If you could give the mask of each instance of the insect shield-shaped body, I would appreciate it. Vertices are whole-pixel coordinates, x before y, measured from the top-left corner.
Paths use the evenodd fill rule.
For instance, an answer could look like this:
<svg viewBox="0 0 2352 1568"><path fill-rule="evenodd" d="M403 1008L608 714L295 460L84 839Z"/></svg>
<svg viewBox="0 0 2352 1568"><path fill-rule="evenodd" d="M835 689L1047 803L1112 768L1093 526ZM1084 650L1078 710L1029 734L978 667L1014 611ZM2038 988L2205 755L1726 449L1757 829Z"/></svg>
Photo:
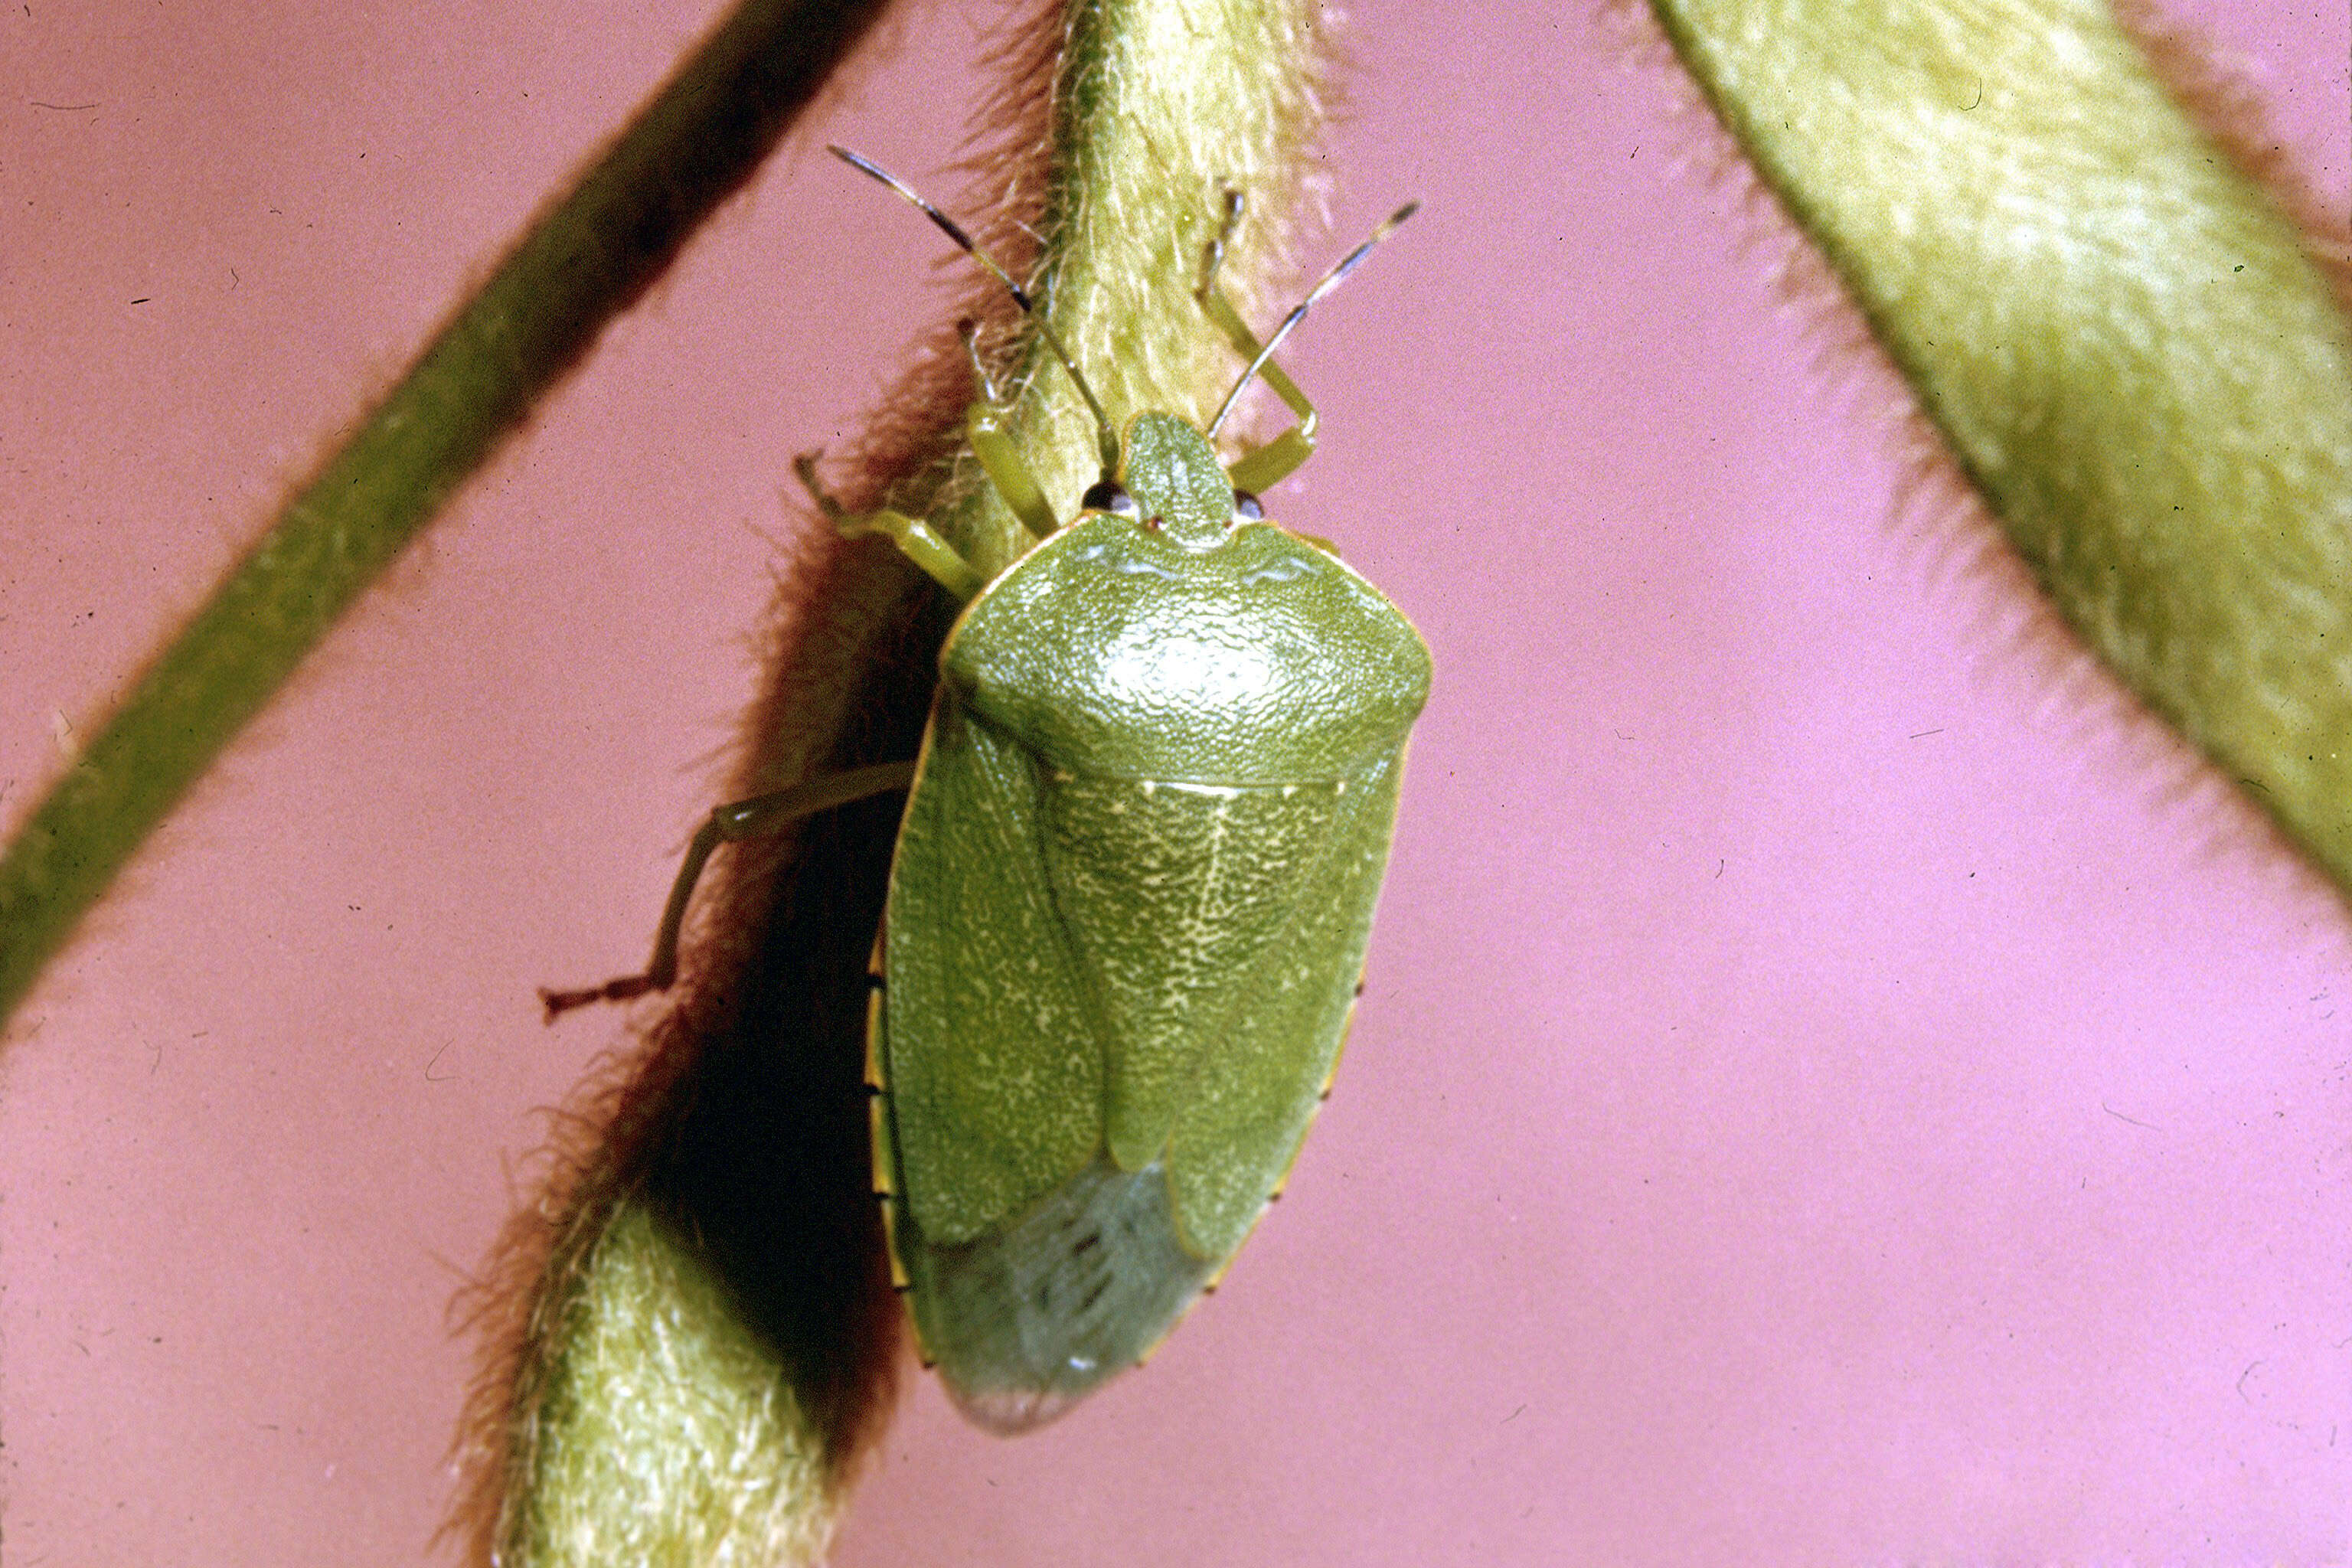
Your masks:
<svg viewBox="0 0 2352 1568"><path fill-rule="evenodd" d="M879 790L909 787L877 954L867 1047L876 1177L893 1258L922 1348L968 1415L998 1431L1034 1427L1148 1353L1233 1257L1286 1174L1330 1078L1349 1024L1394 819L1403 747L1431 680L1428 649L1397 608L1323 546L1267 522L1251 493L1293 470L1313 450L1314 408L1270 358L1289 330L1413 208L1403 208L1325 276L1262 346L1214 286L1216 265L1242 209L1233 196L1197 291L1206 316L1250 362L1207 433L1169 413L1139 414L1121 438L1055 333L1035 326L1096 417L1103 475L1064 528L988 403L967 421L971 446L995 489L1040 542L987 582L928 521L890 510L848 515L799 464L816 502L845 534L887 536L966 606L950 631L919 759L859 769L718 809L699 831L676 881L647 972L581 992L544 993L550 1014L667 986L690 891L715 847ZM1211 440L1244 385L1260 374L1299 417L1283 437L1222 468ZM922 210L1029 309L1029 297L947 216L883 169L834 149Z"/></svg>
<svg viewBox="0 0 2352 1568"><path fill-rule="evenodd" d="M877 1165L895 1257L923 1349L970 1415L1001 1430L1038 1425L1149 1352L1233 1256L1281 1183L1327 1087L1347 1030L1391 836L1405 738L1427 695L1431 660L1414 628L1376 589L1321 547L1237 510L1234 492L1203 434L1174 416L1144 414L1129 426L1118 510L1088 510L988 584L953 626L893 867L869 1044Z"/></svg>

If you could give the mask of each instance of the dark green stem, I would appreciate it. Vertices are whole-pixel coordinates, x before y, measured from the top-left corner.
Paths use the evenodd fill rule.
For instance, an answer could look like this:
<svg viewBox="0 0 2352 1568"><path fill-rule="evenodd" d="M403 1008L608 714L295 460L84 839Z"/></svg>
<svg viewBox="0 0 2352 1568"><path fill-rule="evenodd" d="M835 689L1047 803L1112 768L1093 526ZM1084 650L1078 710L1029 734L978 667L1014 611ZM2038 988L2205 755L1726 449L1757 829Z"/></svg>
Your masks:
<svg viewBox="0 0 2352 1568"><path fill-rule="evenodd" d="M706 38L607 153L532 227L337 453L291 498L270 530L160 656L0 858L0 1021L5 1021L137 847L359 595L592 345L604 324L645 292L702 219L745 181L879 9L878 0L748 0Z"/></svg>

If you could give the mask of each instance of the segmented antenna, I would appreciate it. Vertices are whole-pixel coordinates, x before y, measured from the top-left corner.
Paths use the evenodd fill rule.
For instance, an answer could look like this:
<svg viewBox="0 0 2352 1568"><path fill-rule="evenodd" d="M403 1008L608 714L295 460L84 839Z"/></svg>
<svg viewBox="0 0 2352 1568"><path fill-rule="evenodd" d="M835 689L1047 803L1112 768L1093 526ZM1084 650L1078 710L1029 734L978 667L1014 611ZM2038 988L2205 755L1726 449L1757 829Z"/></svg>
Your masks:
<svg viewBox="0 0 2352 1568"><path fill-rule="evenodd" d="M1244 372L1205 431L1213 439L1247 386L1317 301L1328 293L1380 243L1417 212L1421 204L1416 199L1402 205L1374 229L1370 236L1336 264L1285 318Z"/></svg>
<svg viewBox="0 0 2352 1568"><path fill-rule="evenodd" d="M996 262L981 249L961 226L903 181L863 156L838 144L828 144L828 151L855 168L883 184L917 208L1006 289L1021 310L1031 317L1040 335L1068 373L1097 423L1104 479L1115 479L1120 456L1118 437L1107 413L1058 337L1034 308L1030 295ZM1353 256L1342 267L1353 264Z"/></svg>

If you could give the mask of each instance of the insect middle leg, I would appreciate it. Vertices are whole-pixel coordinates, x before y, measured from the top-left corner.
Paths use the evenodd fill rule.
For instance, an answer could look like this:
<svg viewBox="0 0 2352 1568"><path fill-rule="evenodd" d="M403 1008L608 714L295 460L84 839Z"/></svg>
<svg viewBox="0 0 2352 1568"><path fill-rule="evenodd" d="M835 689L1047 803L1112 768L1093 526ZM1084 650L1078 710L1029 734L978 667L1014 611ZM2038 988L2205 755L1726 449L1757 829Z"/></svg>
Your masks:
<svg viewBox="0 0 2352 1568"><path fill-rule="evenodd" d="M910 761L876 764L851 770L715 808L696 833L670 892L649 964L643 973L609 980L602 985L570 991L540 990L549 1023L568 1010L601 1001L618 1002L669 987L676 976L680 932L689 900L709 859L720 844L775 834L803 817L878 794L906 788L912 781L916 764Z"/></svg>
<svg viewBox="0 0 2352 1568"><path fill-rule="evenodd" d="M842 536L853 539L875 533L889 537L908 558L959 600L970 600L986 581L969 562L926 521L889 509L851 514L822 485L815 473L816 452L796 456L794 472L817 506Z"/></svg>

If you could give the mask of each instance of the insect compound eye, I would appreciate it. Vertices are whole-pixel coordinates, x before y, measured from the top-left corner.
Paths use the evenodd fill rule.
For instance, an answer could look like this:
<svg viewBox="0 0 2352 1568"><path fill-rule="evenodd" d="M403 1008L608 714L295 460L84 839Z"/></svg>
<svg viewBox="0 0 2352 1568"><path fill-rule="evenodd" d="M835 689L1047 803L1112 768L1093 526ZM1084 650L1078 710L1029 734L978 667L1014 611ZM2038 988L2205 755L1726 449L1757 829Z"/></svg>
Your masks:
<svg viewBox="0 0 2352 1568"><path fill-rule="evenodd" d="M1104 511L1129 518L1135 517L1139 510L1138 504L1124 488L1112 480L1102 480L1090 487L1082 496L1081 510Z"/></svg>
<svg viewBox="0 0 2352 1568"><path fill-rule="evenodd" d="M1265 520L1265 510L1257 496L1251 491L1236 489L1234 493L1234 513L1237 519L1255 521Z"/></svg>

